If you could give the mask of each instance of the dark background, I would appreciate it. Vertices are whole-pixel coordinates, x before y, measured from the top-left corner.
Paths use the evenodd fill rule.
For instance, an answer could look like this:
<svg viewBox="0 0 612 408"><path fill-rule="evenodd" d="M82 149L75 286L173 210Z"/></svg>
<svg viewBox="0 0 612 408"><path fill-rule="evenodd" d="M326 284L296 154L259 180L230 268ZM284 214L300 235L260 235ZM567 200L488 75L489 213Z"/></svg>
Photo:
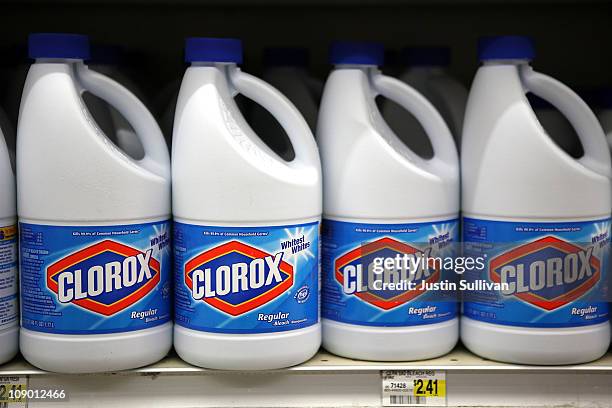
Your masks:
<svg viewBox="0 0 612 408"><path fill-rule="evenodd" d="M28 62L24 51L29 32L74 32L91 35L92 43L119 44L128 52L129 57L120 68L139 85L146 97L145 101L160 120L163 130L171 129L171 123L163 125L163 112L168 111L185 67L182 58L184 38L190 36L236 37L243 40L245 55L244 70L257 75L261 73L261 52L265 46L307 46L311 53L310 70L323 80L331 68L327 61L327 47L334 39L381 41L391 50L410 45L449 45L452 49L451 73L468 86L478 65L476 50L477 38L483 35L526 34L535 38L538 55L533 64L536 69L553 76L578 90L612 84L612 0L367 0L293 0L289 1L273 0L127 0L17 1L0 1L0 103L15 123L17 116L20 87L14 85L24 80ZM393 73L393 67L386 67Z"/></svg>
<svg viewBox="0 0 612 408"><path fill-rule="evenodd" d="M25 43L28 33L33 31L74 32L89 34L94 42L120 44L140 56L133 61L140 81L147 83L148 92L154 93L155 87L181 74L183 38L187 36L229 36L244 40L245 54L244 70L259 74L261 65L261 50L264 46L297 45L310 47L312 55L312 69L323 78L329 69L326 59L328 42L335 39L371 40L384 42L387 47L396 48L408 45L451 45L453 52L452 72L464 82L470 81L477 66L476 41L479 36L494 34L528 34L535 38L538 50L535 67L570 84L595 86L612 83L612 2L583 0L566 1L534 0L515 1L417 0L375 1L344 0L322 1L221 0L163 1L158 0L96 1L0 1L0 47Z"/></svg>

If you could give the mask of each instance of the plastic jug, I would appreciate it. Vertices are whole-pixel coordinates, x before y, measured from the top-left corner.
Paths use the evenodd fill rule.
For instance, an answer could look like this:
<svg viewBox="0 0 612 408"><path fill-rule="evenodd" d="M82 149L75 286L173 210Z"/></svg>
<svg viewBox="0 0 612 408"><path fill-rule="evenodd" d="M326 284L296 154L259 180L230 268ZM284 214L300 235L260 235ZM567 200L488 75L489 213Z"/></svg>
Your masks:
<svg viewBox="0 0 612 408"><path fill-rule="evenodd" d="M322 239L322 308L323 346L332 353L351 358L390 361L425 359L445 354L453 348L458 338L457 293L423 290L422 285L440 284L454 277L451 269L429 260L436 257L453 260L459 236L459 166L456 148L450 132L442 117L425 97L401 81L381 74L378 68L383 62L383 47L374 43L337 42L330 49L330 59L334 67L325 85L318 122L317 137L321 152L324 181L324 217ZM375 103L376 95L382 95L402 106L419 120L432 142L434 153L432 159L424 159L408 148L390 129L384 121ZM407 268L392 261L397 258L414 260L417 267Z"/></svg>
<svg viewBox="0 0 612 408"><path fill-rule="evenodd" d="M19 115L17 153L17 179L20 244L21 326L20 344L22 354L31 364L46 370L70 373L121 370L150 364L165 356L172 344L171 300L170 205L170 164L168 151L160 130L152 116L138 99L121 85L105 76L90 70L83 62L90 56L87 36L72 34L32 34L29 38L29 55L35 61L28 73ZM134 160L114 145L101 131L84 105L82 95L86 90L110 104L127 119L142 142L145 154L141 160Z"/></svg>
<svg viewBox="0 0 612 408"><path fill-rule="evenodd" d="M553 78L533 70L530 64L536 53L530 38L516 36L483 38L478 49L482 63L475 77L469 98L463 134L462 163L462 196L464 256L485 258L485 267L478 271L466 272L466 281L499 285L465 293L461 331L462 342L473 352L487 358L509 362L546 365L579 363L593 360L604 354L610 344L610 327L608 323L608 305L604 296L609 265L610 218L612 193L610 156L602 129L592 111L573 91ZM555 106L572 124L582 144L584 155L576 160L560 148L543 129L526 97L529 91Z"/></svg>
<svg viewBox="0 0 612 408"><path fill-rule="evenodd" d="M173 127L177 102L181 84L182 77L178 77L165 85L156 99L156 105L162 107L158 112L159 122L169 147L171 148L172 144ZM243 115L248 116L248 111L249 103L243 95L238 94L234 99L239 109Z"/></svg>
<svg viewBox="0 0 612 408"><path fill-rule="evenodd" d="M451 60L451 50L447 47L408 47L401 50L401 60L407 67L399 77L400 80L411 86L427 98L444 118L454 137L458 148L461 144L461 133L468 93L464 85L448 73ZM430 144L426 141L428 137L413 116L406 115L403 109L396 104L386 103L383 107L383 117L398 134L405 134L410 147L418 154L427 157L431 156Z"/></svg>
<svg viewBox="0 0 612 408"><path fill-rule="evenodd" d="M11 131L4 126L0 126L0 190L3 194L0 194L0 364L9 360L18 352L19 326L18 317L17 244L17 227L14 170L9 150L5 141L5 132ZM0 115L5 115L1 111ZM3 120L2 125L6 124Z"/></svg>
<svg viewBox="0 0 612 408"><path fill-rule="evenodd" d="M311 358L320 347L319 294L319 227L321 211L321 173L318 151L309 127L297 109L278 91L263 81L242 71L236 66L242 62L242 48L239 39L190 38L186 40L185 58L190 65L185 73L179 94L174 124L172 156L175 262L175 347L180 357L189 363L209 368L247 370L279 368L297 364ZM286 130L296 157L289 162L282 159L264 144L247 124L233 99L239 92L267 109Z"/></svg>

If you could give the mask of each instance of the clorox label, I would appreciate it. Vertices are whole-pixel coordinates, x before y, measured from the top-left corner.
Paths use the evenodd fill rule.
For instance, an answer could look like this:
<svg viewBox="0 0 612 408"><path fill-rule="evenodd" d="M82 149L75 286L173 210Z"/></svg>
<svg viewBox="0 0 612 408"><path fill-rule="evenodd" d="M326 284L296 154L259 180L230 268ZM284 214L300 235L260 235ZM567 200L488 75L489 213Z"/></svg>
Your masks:
<svg viewBox="0 0 612 408"><path fill-rule="evenodd" d="M17 277L17 228L15 224L10 225L0 226L0 330L2 330L18 324L18 313L17 290L18 286Z"/></svg>
<svg viewBox="0 0 612 408"><path fill-rule="evenodd" d="M500 324L533 327L569 327L601 323L608 319L608 305L606 301L610 242L610 219L591 222L535 223L518 223L464 218L464 256L485 256L487 266L481 271L466 272L466 281L484 280L501 284L502 290L478 290L464 294L464 315L478 320Z"/></svg>
<svg viewBox="0 0 612 408"><path fill-rule="evenodd" d="M171 317L170 313L171 291L170 284L171 262L169 221L156 223L113 226L54 226L20 223L22 287L22 325L28 329L52 333L73 334L94 334L130 331L152 327L168 322Z"/></svg>
<svg viewBox="0 0 612 408"><path fill-rule="evenodd" d="M292 330L309 326L318 323L319 222L297 225L265 227L232 227L204 226L175 222L174 234L175 248L175 319L177 324L196 330L224 333L262 333Z"/></svg>
<svg viewBox="0 0 612 408"><path fill-rule="evenodd" d="M448 267L455 259L459 231L458 220L454 219L430 223L398 224L372 224L354 223L325 219L323 223L323 248L322 267L323 273L322 316L329 319L347 323L374 326L406 326L441 322L457 317L457 299L455 290L443 290L446 283L454 281L454 272ZM442 290L430 291L428 287L437 287Z"/></svg>
<svg viewBox="0 0 612 408"><path fill-rule="evenodd" d="M47 288L55 293L60 303L72 303L86 309L106 316L110 316L133 305L147 295L159 284L161 271L159 261L152 258L152 248L144 253L135 248L110 240L105 240L65 257L51 265L47 269Z"/></svg>

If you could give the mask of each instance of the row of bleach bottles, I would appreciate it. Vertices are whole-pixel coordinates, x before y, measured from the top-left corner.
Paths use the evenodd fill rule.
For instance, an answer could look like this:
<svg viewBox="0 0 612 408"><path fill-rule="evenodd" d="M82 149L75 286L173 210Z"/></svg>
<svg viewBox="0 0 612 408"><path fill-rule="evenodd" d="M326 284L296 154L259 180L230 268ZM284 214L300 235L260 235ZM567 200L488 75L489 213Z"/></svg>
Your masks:
<svg viewBox="0 0 612 408"><path fill-rule="evenodd" d="M187 38L184 58L188 63L176 104L172 142L172 166L163 133L143 103L122 85L85 65L89 52L88 37L74 34L31 34L29 40L30 66L21 101L17 133L16 183L8 149L0 143L0 361L7 361L20 349L27 361L45 370L71 373L121 370L150 364L164 357L173 345L182 359L198 366L222 369L270 369L299 364L314 355L321 344L332 353L352 358L391 361L424 359L446 354L461 339L472 352L495 360L533 364L566 364L586 362L602 356L611 342L607 302L596 294L605 292L609 257L610 216L612 204L610 153L602 127L584 101L563 84L530 68L535 52L530 38L512 36L483 38L478 46L481 62L465 108L448 104L443 94L461 88L437 70L420 72L423 94L404 82L381 73L383 47L373 43L335 42L329 50L333 69L325 83L316 128L316 141L302 114L283 94L269 84L240 70L242 43L234 39ZM288 135L295 158L286 161L260 139L242 115L234 98L240 93L271 113ZM134 159L104 134L84 103L87 92L110 104L130 125L142 148L142 158ZM532 93L551 103L568 119L579 138L583 154L575 159L552 141L534 114L525 94ZM482 259L485 266L460 275L469 282L506 282L504 291L488 291L476 286L459 306L456 290L445 295L421 286L452 280L459 271L457 247L464 240L463 256ZM432 152L427 159L407 146L383 119L375 100L380 94L396 105L385 116L400 122L411 114L429 138ZM427 262L408 277L396 266L377 271L381 262L407 255L426 254L452 261L450 266ZM462 134L460 165L453 135ZM17 268L19 276L21 314L18 319Z"/></svg>

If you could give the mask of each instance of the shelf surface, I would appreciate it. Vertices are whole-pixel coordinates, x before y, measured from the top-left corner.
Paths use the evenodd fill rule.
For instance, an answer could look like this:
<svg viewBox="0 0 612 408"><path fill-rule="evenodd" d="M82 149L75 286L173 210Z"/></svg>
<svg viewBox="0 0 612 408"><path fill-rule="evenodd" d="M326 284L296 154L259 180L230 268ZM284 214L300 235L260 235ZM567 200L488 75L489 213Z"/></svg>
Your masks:
<svg viewBox="0 0 612 408"><path fill-rule="evenodd" d="M610 352L598 361L582 365L549 367L512 365L484 360L459 347L444 357L424 361L391 363L359 361L339 357L321 351L308 362L288 369L252 372L209 370L192 366L182 361L174 354L151 366L114 373L83 375L64 375L45 372L29 365L21 356L0 367L0 375L16 383L25 384L28 390L64 390L68 398L64 401L28 401L28 407L42 408L71 407L105 408L112 406L131 408L260 407L370 407L382 406L381 370L426 369L445 371L447 388L445 405L453 408L482 407L568 408L612 408L612 356Z"/></svg>
<svg viewBox="0 0 612 408"><path fill-rule="evenodd" d="M321 350L310 360L300 365L280 370L271 370L267 372L285 372L289 373L310 372L368 372L384 370L421 369L456 371L468 370L473 371L522 371L535 372L539 371L556 372L578 371L583 372L601 372L612 373L612 350L600 359L586 364L558 366L531 366L502 363L484 359L473 354L461 347L458 347L450 353L444 356L429 360L409 362L380 362L355 360L336 356ZM128 375L132 374L179 374L212 373L219 371L193 366L179 359L177 355L173 353L161 361L152 365L136 369L117 372L112 374ZM19 375L57 375L39 369L26 362L23 357L19 356L10 362L0 367L0 376Z"/></svg>

